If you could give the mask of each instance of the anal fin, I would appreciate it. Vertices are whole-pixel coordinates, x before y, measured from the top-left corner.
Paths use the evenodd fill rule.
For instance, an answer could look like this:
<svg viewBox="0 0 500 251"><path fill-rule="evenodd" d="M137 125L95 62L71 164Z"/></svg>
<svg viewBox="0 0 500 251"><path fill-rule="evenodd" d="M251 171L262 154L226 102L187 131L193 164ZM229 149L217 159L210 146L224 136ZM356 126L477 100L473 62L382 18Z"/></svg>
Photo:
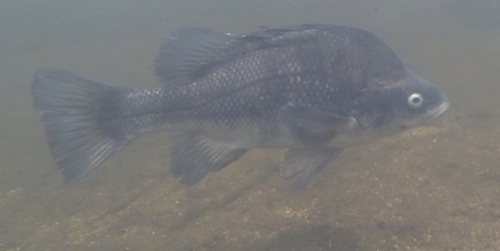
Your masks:
<svg viewBox="0 0 500 251"><path fill-rule="evenodd" d="M226 142L219 141L196 134L182 134L174 137L171 149L171 170L174 176L180 178L181 182L190 185L196 184L210 172L214 172L223 168L232 162L238 159L245 154L248 150L239 148Z"/></svg>

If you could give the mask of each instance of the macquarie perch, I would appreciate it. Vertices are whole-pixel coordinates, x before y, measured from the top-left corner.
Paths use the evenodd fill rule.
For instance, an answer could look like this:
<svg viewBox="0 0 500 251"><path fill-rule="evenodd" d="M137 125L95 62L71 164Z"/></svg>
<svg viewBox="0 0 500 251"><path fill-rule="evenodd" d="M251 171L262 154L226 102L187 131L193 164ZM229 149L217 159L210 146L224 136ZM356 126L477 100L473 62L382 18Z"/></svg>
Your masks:
<svg viewBox="0 0 500 251"><path fill-rule="evenodd" d="M40 111L52 156L67 183L75 183L86 177L104 161L122 150L136 138L144 133L161 130L176 132L171 142L170 167L173 174L186 184L194 185L210 172L218 171L254 148L287 148L285 159L287 166L286 177L295 189L302 187L315 175L330 164L344 148L370 142L434 120L442 116L449 106L446 96L440 89L411 72L403 63L394 50L377 36L361 28L327 24L303 24L265 29L242 35L223 33L203 28L189 28L175 32L163 45L155 64L155 70L163 86L153 89L142 90L113 85L61 70L43 69L36 72L33 87L34 107Z"/></svg>

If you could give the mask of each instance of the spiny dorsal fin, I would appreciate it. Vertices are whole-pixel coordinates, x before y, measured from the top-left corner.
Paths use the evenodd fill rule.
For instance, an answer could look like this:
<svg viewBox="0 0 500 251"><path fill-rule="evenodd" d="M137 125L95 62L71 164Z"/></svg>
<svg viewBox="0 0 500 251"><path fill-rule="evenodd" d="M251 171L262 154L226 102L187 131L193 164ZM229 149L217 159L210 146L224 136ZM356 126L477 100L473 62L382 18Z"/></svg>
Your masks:
<svg viewBox="0 0 500 251"><path fill-rule="evenodd" d="M295 43L302 39L308 39L314 35L313 32L309 33L300 33L300 31L324 28L323 26L305 25L298 25L265 29L244 35L236 35L220 32L205 28L189 28L180 30L176 32L164 43L156 60L156 73L162 82L169 86L181 85L185 83L189 83L205 75L212 69L220 65L246 53L262 49L284 46L290 43Z"/></svg>

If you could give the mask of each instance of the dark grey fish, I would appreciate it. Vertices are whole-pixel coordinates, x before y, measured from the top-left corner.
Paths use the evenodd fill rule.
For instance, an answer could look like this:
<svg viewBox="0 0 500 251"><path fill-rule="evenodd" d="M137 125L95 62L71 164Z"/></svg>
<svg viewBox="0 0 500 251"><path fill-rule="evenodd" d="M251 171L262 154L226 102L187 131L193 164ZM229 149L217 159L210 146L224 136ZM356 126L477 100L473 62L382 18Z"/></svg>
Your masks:
<svg viewBox="0 0 500 251"><path fill-rule="evenodd" d="M162 47L156 62L156 72L164 86L156 89L141 90L111 85L60 70L48 69L37 71L33 86L34 106L41 112L51 152L67 183L75 183L86 177L104 161L125 148L133 139L146 132L166 130L179 132L172 139L170 166L173 174L186 184L195 184L210 172L220 170L254 148L289 148L285 159L290 167L286 176L295 188L303 187L313 176L329 165L344 148L372 141L436 119L447 110L449 103L444 93L433 85L412 73L389 46L378 37L364 29L328 24L305 24L301 25L271 28L243 35L227 34L201 28L191 28L176 32Z"/></svg>

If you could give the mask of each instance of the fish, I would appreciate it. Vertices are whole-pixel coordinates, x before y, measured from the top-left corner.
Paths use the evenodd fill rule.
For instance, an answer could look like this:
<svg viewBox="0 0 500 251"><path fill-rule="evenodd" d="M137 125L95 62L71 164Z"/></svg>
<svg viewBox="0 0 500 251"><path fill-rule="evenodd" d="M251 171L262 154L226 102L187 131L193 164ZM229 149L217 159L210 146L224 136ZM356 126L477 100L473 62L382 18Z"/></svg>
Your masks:
<svg viewBox="0 0 500 251"><path fill-rule="evenodd" d="M439 119L449 107L449 102L444 92L408 69L394 50L378 36L363 28L333 24L309 23L266 28L244 34L225 33L206 28L191 27L175 31L161 47L154 65L160 84L158 88L142 89L120 86L57 69L40 69L35 73L32 88L35 109L40 112L51 154L66 183L73 184L81 181L106 160L124 150L134 139L146 133L158 131L173 132L169 140L169 165L172 175L188 186L196 184L208 174L222 169L237 160L250 150L258 148L287 149L284 159L285 168L284 175L294 189L303 188L317 174L332 163L343 149L372 142Z"/></svg>

